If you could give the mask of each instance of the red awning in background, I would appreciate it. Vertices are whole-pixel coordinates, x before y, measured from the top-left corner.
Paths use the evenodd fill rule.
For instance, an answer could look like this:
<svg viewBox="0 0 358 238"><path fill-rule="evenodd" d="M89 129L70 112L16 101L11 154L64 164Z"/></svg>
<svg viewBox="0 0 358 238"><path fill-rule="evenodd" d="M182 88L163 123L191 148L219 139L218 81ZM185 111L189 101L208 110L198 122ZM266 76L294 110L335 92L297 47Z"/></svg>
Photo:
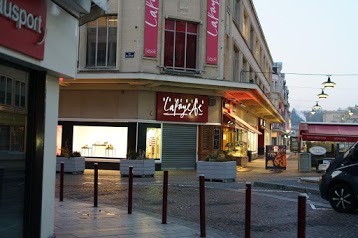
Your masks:
<svg viewBox="0 0 358 238"><path fill-rule="evenodd" d="M310 123L301 123L300 126L300 133L299 133L303 140L312 141L324 141L347 142L354 142L358 141L358 124L356 125L348 124L350 125L340 124L336 124L328 123L326 124L322 123L318 124Z"/></svg>

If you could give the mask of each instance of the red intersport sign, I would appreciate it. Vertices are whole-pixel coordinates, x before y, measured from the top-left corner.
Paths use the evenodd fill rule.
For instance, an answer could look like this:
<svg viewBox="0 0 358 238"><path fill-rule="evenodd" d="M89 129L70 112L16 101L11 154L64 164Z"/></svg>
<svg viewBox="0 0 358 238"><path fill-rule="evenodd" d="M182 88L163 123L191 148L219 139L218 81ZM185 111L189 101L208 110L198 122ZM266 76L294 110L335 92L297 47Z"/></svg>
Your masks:
<svg viewBox="0 0 358 238"><path fill-rule="evenodd" d="M303 134L302 136L302 140L307 141L325 141L342 142L354 142L358 141L358 136L348 136L330 135L311 135Z"/></svg>
<svg viewBox="0 0 358 238"><path fill-rule="evenodd" d="M207 3L208 3L207 8L207 30L206 51L206 63L209 64L215 64L215 66L218 62L218 43L219 11L219 0L208 0Z"/></svg>
<svg viewBox="0 0 358 238"><path fill-rule="evenodd" d="M43 60L44 56L44 42L46 23L46 15L47 11L46 0L0 0L0 45L22 53L32 57L36 59Z"/></svg>
<svg viewBox="0 0 358 238"><path fill-rule="evenodd" d="M194 95L183 94L171 93L167 93L157 92L157 120L165 121L188 122L202 122L204 123L208 121L208 96Z"/></svg>
<svg viewBox="0 0 358 238"><path fill-rule="evenodd" d="M157 57L157 50L158 30L158 17L159 13L158 9L159 5L159 0L146 0L145 13L145 17L144 48L144 56L151 57Z"/></svg>

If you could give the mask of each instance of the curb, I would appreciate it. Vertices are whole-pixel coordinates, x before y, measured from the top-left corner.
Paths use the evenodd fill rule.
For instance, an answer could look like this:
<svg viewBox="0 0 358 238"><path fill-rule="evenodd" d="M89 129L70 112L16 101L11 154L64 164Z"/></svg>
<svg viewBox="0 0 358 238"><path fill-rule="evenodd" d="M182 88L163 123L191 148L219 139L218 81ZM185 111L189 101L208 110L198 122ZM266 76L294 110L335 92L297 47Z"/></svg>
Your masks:
<svg viewBox="0 0 358 238"><path fill-rule="evenodd" d="M304 187L297 186L291 185L287 185L271 182L254 182L254 186L262 187L267 188L282 190L291 191L295 191L303 193L309 193L319 195L320 193L318 188L316 189Z"/></svg>

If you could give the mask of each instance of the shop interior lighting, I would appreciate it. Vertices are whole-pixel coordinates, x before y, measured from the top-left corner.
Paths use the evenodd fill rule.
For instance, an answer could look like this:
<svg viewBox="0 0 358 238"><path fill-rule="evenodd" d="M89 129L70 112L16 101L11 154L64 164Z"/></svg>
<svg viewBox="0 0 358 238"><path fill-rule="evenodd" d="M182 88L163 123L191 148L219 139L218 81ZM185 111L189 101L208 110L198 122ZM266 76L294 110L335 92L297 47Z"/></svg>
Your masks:
<svg viewBox="0 0 358 238"><path fill-rule="evenodd" d="M349 116L352 116L353 114L352 110L349 110L348 112Z"/></svg>
<svg viewBox="0 0 358 238"><path fill-rule="evenodd" d="M333 87L337 84L333 82L332 82L330 78L330 76L328 76L328 80L327 81L322 83L322 84L324 87L325 88L335 88Z"/></svg>
<svg viewBox="0 0 358 238"><path fill-rule="evenodd" d="M329 95L325 93L324 92L323 88L321 93L317 95L320 99L326 99Z"/></svg>
<svg viewBox="0 0 358 238"><path fill-rule="evenodd" d="M316 112L316 111L312 109L310 112L313 116Z"/></svg>
<svg viewBox="0 0 358 238"><path fill-rule="evenodd" d="M322 108L320 107L322 106L318 105L318 102L316 102L316 106L315 104L312 109L314 110L318 110Z"/></svg>

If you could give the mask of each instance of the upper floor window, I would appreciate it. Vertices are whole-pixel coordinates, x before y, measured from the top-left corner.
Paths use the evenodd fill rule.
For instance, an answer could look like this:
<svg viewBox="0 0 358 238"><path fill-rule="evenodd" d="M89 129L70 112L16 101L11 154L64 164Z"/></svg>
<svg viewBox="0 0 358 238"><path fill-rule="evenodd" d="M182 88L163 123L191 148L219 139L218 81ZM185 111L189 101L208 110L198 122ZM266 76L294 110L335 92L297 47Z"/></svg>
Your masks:
<svg viewBox="0 0 358 238"><path fill-rule="evenodd" d="M26 106L26 101L25 103L26 95L26 83L24 82L0 75L0 104L2 104L10 106L14 106L20 108L25 108Z"/></svg>
<svg viewBox="0 0 358 238"><path fill-rule="evenodd" d="M240 78L240 55L239 51L235 46L234 50L233 67L233 81L239 82Z"/></svg>
<svg viewBox="0 0 358 238"><path fill-rule="evenodd" d="M249 38L249 32L250 28L249 21L249 17L247 13L245 12L247 11L244 11L244 15L243 28L243 35L247 42L248 42Z"/></svg>
<svg viewBox="0 0 358 238"><path fill-rule="evenodd" d="M240 21L240 4L241 0L234 0L234 8L233 13L234 11L233 18L234 22L239 23Z"/></svg>
<svg viewBox="0 0 358 238"><path fill-rule="evenodd" d="M86 67L116 67L117 36L117 16L103 16L91 22L87 23L87 50Z"/></svg>
<svg viewBox="0 0 358 238"><path fill-rule="evenodd" d="M194 23L167 19L165 22L165 32L164 55L164 66L168 69L175 71L197 72L197 52L198 30L197 24Z"/></svg>
<svg viewBox="0 0 358 238"><path fill-rule="evenodd" d="M257 38L256 37L256 41L255 46L256 44L255 49L255 57L258 63L259 63L260 55L260 48L259 39Z"/></svg>

